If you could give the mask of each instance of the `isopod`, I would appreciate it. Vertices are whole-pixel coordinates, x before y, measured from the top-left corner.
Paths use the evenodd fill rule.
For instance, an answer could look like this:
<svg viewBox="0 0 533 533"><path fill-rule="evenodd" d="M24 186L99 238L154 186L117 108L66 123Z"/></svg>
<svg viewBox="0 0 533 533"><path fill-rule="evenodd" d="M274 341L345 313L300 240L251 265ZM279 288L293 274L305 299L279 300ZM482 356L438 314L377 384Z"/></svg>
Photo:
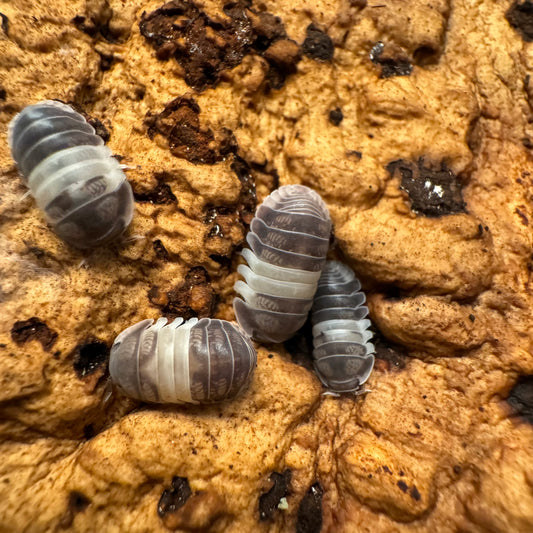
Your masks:
<svg viewBox="0 0 533 533"><path fill-rule="evenodd" d="M237 321L247 334L258 341L281 342L291 337L306 321L323 267L329 245L331 222L327 207L319 195L308 187L300 185L286 185L271 193L258 208L251 224L247 239L250 249L243 249L242 254L248 265L239 265L238 271L246 281L239 280L235 284L234 289L242 298L235 298L233 303Z"/></svg>
<svg viewBox="0 0 533 533"><path fill-rule="evenodd" d="M158 403L190 403L199 404L216 402L235 397L249 384L256 365L257 354L250 340L235 325L223 320L203 318L199 320L195 317L185 322L179 317L167 325L167 318L161 318L154 324L154 320L144 320L128 328L117 336L111 350L109 368L112 382L128 396L144 401Z"/></svg>
<svg viewBox="0 0 533 533"><path fill-rule="evenodd" d="M131 188L120 165L102 139L84 117L65 104L55 101L47 100L28 106L13 118L8 127L8 141L13 157L23 178L37 204L57 234L67 242L78 248L89 248L110 241L123 233L132 220L134 202Z"/></svg>
<svg viewBox="0 0 533 533"><path fill-rule="evenodd" d="M339 393L357 391L361 385L368 380L374 365L374 347L370 340L373 334L368 330L371 321L365 318L368 314L368 307L364 305L366 298L362 291L360 282L349 267L337 261L327 261L318 284L318 288L314 300L311 314L313 341L313 356L315 370L320 380L329 390Z"/></svg>

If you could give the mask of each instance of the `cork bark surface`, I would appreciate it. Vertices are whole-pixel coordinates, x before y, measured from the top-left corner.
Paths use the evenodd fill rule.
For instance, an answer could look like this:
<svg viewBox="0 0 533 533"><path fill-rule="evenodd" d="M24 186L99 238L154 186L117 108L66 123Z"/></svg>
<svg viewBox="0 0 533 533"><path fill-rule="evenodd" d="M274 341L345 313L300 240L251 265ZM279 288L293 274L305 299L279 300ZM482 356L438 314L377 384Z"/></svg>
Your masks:
<svg viewBox="0 0 533 533"><path fill-rule="evenodd" d="M104 0L44 2L1 0L0 15L0 531L211 532L529 532L533 530L533 366L532 338L533 82L533 6L532 2L445 0L254 0L249 2ZM110 345L121 330L144 318L208 316L232 320L233 287L241 247L256 207L276 186L303 183L320 193L329 207L335 230L331 256L347 262L363 280L376 335L377 361L365 395L326 397L309 363L309 341L303 334L284 345L258 346L258 364L251 388L236 400L213 406L154 406L126 399L109 386L107 367ZM7 123L28 104L57 98L88 114L124 166L136 198L133 222L120 241L89 252L79 252L57 238L23 186L7 145Z"/></svg>

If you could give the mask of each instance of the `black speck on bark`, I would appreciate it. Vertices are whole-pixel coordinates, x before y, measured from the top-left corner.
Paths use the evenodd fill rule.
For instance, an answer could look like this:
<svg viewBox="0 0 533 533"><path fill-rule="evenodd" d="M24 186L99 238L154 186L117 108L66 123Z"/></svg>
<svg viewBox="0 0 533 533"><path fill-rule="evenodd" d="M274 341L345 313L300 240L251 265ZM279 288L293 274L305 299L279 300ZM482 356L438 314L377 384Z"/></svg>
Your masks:
<svg viewBox="0 0 533 533"><path fill-rule="evenodd" d="M327 61L332 59L334 55L334 44L330 37L318 27L311 23L307 28L306 37L302 46L303 53L310 58L317 61Z"/></svg>
<svg viewBox="0 0 533 533"><path fill-rule="evenodd" d="M171 486L164 490L158 503L157 511L159 516L162 518L168 513L174 513L184 505L192 493L190 486L188 482L187 478L175 476L172 480Z"/></svg>

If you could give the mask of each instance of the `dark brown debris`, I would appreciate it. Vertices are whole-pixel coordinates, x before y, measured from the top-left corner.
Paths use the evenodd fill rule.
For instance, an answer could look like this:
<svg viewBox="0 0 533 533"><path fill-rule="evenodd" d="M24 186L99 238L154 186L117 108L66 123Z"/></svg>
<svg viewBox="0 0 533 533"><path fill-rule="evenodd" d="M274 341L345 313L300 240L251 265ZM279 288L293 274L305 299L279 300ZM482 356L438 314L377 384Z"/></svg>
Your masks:
<svg viewBox="0 0 533 533"><path fill-rule="evenodd" d="M0 22L0 27L6 36L8 36L9 28L9 20L7 16L5 14L1 13L0 12L1 24Z"/></svg>
<svg viewBox="0 0 533 533"><path fill-rule="evenodd" d="M178 317L182 317L186 320L193 317L208 317L213 315L217 302L217 296L211 285L209 276L206 270L202 266L197 266L190 269L185 278L184 282L173 289L164 293L160 291L159 287L155 286L150 289L148 296L151 303L155 306L161 308L163 314L170 319Z"/></svg>
<svg viewBox="0 0 533 533"><path fill-rule="evenodd" d="M438 164L427 163L421 158L416 162L401 159L393 161L387 165L386 169L393 176L398 175L401 179L401 188L408 193L411 204L411 209L416 213L431 217L435 217L466 212L466 206L462 196L462 185L459 179L447 166L445 162Z"/></svg>
<svg viewBox="0 0 533 533"><path fill-rule="evenodd" d="M160 134L167 138L171 152L174 156L183 158L194 164L214 164L237 150L237 144L232 132L225 128L216 134L211 129L200 124L200 108L194 98L186 96L181 96L169 102L161 113L157 114L148 113L145 119L149 137L153 138L156 134Z"/></svg>
<svg viewBox="0 0 533 533"><path fill-rule="evenodd" d="M165 4L160 8L148 14L143 13L140 24L140 32L154 48L158 59L164 61L174 58L181 66L186 83L198 92L217 85L223 77L225 72L239 65L247 54L263 55L270 65L266 89L278 88L282 86L287 76L296 71L295 66L300 58L300 51L297 44L288 39L282 20L268 12L255 12L248 1L239 1L226 4L223 9L227 17L213 20L196 4L181 0L175 0ZM277 41L284 41L278 46Z"/></svg>
<svg viewBox="0 0 533 533"><path fill-rule="evenodd" d="M529 150L533 149L533 142L529 137L526 137L522 138L522 145L528 149Z"/></svg>
<svg viewBox="0 0 533 533"><path fill-rule="evenodd" d="M301 50L299 46L295 41L288 39L283 39L275 42L263 52L263 57L269 62L270 66L266 79L268 85L267 89L281 89L288 75L296 73L297 65L301 58Z"/></svg>
<svg viewBox="0 0 533 533"><path fill-rule="evenodd" d="M200 491L192 493L186 478L174 477L171 488L164 491L158 506L158 513L165 528L172 531L178 530L183 531L195 531L199 532L210 531L212 526L226 511L226 506L223 498L211 491Z"/></svg>
<svg viewBox="0 0 533 533"><path fill-rule="evenodd" d="M416 49L413 53L413 61L415 65L422 67L426 67L430 65L434 65L438 63L442 54L443 50L442 48L436 49L430 46L422 45Z"/></svg>
<svg viewBox="0 0 533 533"><path fill-rule="evenodd" d="M164 180L171 178L166 172L155 173L154 176L158 184L152 189L142 193L134 191L134 197L137 202L149 202L158 205L165 205L177 203L177 199L170 187Z"/></svg>
<svg viewBox="0 0 533 533"><path fill-rule="evenodd" d="M155 253L158 258L164 261L168 261L170 260L170 256L168 251L163 244L160 239L157 239L153 241L153 248Z"/></svg>
<svg viewBox="0 0 533 533"><path fill-rule="evenodd" d="M407 76L411 74L413 67L409 59L403 50L396 46L388 46L386 50L383 42L377 42L370 51L370 58L373 63L381 66L380 78L387 78L395 76Z"/></svg>
<svg viewBox="0 0 533 533"><path fill-rule="evenodd" d="M14 342L19 345L25 344L27 342L33 340L40 342L44 351L50 351L56 341L58 334L52 330L43 322L37 317L28 318L30 319L15 322L11 330L11 336Z"/></svg>
<svg viewBox="0 0 533 533"><path fill-rule="evenodd" d="M106 127L98 118L89 116L84 114L87 121L95 130L95 133L101 137L104 141L104 143L107 143L110 137L110 132Z"/></svg>
<svg viewBox="0 0 533 533"><path fill-rule="evenodd" d="M203 221L211 227L207 235L208 238L217 237L226 238L234 225L239 223L237 210L233 207L225 206L209 206L206 211L206 214Z"/></svg>
<svg viewBox="0 0 533 533"><path fill-rule="evenodd" d="M174 513L183 506L192 494L187 478L175 476L172 480L171 486L164 490L158 503L157 511L159 516L162 518L169 513Z"/></svg>
<svg viewBox="0 0 533 533"><path fill-rule="evenodd" d="M231 266L232 262L232 257L227 255L215 254L210 254L209 256L212 260L216 262L223 268L227 269Z"/></svg>
<svg viewBox="0 0 533 533"><path fill-rule="evenodd" d="M164 308L168 303L168 294L161 291L159 286L155 285L149 289L147 295L149 300L151 304L157 307Z"/></svg>
<svg viewBox="0 0 533 533"><path fill-rule="evenodd" d="M342 121L344 117L341 108L337 107L329 112L329 121L335 126L339 126Z"/></svg>
<svg viewBox="0 0 533 533"><path fill-rule="evenodd" d="M307 27L306 34L306 38L302 46L303 53L310 58L317 61L327 61L332 59L334 55L334 44L330 37L322 30L318 26L311 24Z"/></svg>
<svg viewBox="0 0 533 533"><path fill-rule="evenodd" d="M73 360L73 364L74 370L78 378L82 379L94 373L107 363L110 351L109 347L103 342L91 337L79 344L69 355Z"/></svg>
<svg viewBox="0 0 533 533"><path fill-rule="evenodd" d="M518 31L525 42L533 42L533 2L530 0L526 0L521 3L517 0L515 0L506 13L506 18L510 25Z"/></svg>
<svg viewBox="0 0 533 533"><path fill-rule="evenodd" d="M242 158L235 154L231 167L232 171L236 174L241 184L241 190L239 196L239 201L238 210L240 218L244 225L249 225L256 209L257 201L255 179L251 166Z"/></svg>
<svg viewBox="0 0 533 533"><path fill-rule="evenodd" d="M520 377L510 392L509 396L507 398L507 402L511 407L515 416L518 416L530 423L533 424L533 374Z"/></svg>
<svg viewBox="0 0 533 533"><path fill-rule="evenodd" d="M206 236L206 245L215 253L209 255L213 260L226 267L231 264L233 255L236 249L243 245L246 229L253 218L256 206L255 173L252 169L250 164L237 155L232 155L233 160L230 166L232 170L237 176L241 184L239 196L236 202L229 205L207 205L203 222L210 227ZM219 244L207 241L212 239L225 239L226 241L223 245L224 255L217 254ZM234 235L240 235L233 229L240 229L241 239L235 239Z"/></svg>
<svg viewBox="0 0 533 533"><path fill-rule="evenodd" d="M100 119L88 114L83 107L76 102L72 101L65 102L58 100L73 108L77 112L81 114L91 126L95 129L95 133L101 137L106 144L109 140L110 136L110 132Z"/></svg>
<svg viewBox="0 0 533 533"><path fill-rule="evenodd" d="M266 77L264 89L267 93L273 89L281 89L289 75L297 73L297 65L303 55L300 46L293 40L287 37L283 24L279 18L267 13L260 13L255 18L251 11L248 11L248 15L252 18L252 22L256 36L253 46L254 51L267 60L269 67ZM254 20L259 22L259 24L254 24Z"/></svg>
<svg viewBox="0 0 533 533"><path fill-rule="evenodd" d="M399 487L402 492L406 493L409 488L409 486L402 480L398 480L397 485Z"/></svg>
<svg viewBox="0 0 533 533"><path fill-rule="evenodd" d="M416 501L418 501L422 498L416 486L414 484L411 488L405 481L401 480L397 480L397 485L403 493L408 493L410 497Z"/></svg>
<svg viewBox="0 0 533 533"><path fill-rule="evenodd" d="M232 4L224 10L229 17L225 20L213 21L192 2L173 0L150 14L143 13L140 24L141 33L155 49L158 59L166 60L173 56L182 67L186 83L199 92L218 83L224 70L233 68L240 63L254 39L251 23L244 11L244 6L238 3Z"/></svg>
<svg viewBox="0 0 533 533"><path fill-rule="evenodd" d="M279 17L267 12L255 12L251 10L247 10L247 14L250 19L255 36L254 49L260 52L267 50L274 42L286 38L287 36L283 23Z"/></svg>
<svg viewBox="0 0 533 533"><path fill-rule="evenodd" d="M309 489L303 498L298 509L296 528L296 533L320 533L322 526L322 502L323 490L319 482L315 482Z"/></svg>
<svg viewBox="0 0 533 533"><path fill-rule="evenodd" d="M288 495L292 472L288 469L283 472L284 473L273 472L269 478L269 481L273 484L269 491L261 495L259 499L259 517L261 521L271 520L277 511L280 500Z"/></svg>
<svg viewBox="0 0 533 533"><path fill-rule="evenodd" d="M413 485L410 489L409 491L409 495L416 501L420 501L421 497L421 496L416 486Z"/></svg>
<svg viewBox="0 0 533 533"><path fill-rule="evenodd" d="M350 150L346 152L346 157L354 161L359 161L362 159L362 155L363 155L361 151L351 150Z"/></svg>
<svg viewBox="0 0 533 533"><path fill-rule="evenodd" d="M100 58L100 70L103 72L109 71L115 61L115 57L113 53L105 53L100 51L96 52L99 54Z"/></svg>
<svg viewBox="0 0 533 533"><path fill-rule="evenodd" d="M113 32L110 27L110 23L113 16L113 11L108 2L104 2L97 8L92 10L88 7L86 13L75 16L71 21L76 28L96 40L102 39L111 43L123 42L128 36L120 33ZM88 1L88 6L91 5Z"/></svg>
<svg viewBox="0 0 533 533"><path fill-rule="evenodd" d="M387 372L394 370L398 371L404 369L408 360L407 350L401 346L391 342L382 335L380 332L374 333L372 343L374 344L376 352L375 355L376 359L375 366L376 370Z"/></svg>

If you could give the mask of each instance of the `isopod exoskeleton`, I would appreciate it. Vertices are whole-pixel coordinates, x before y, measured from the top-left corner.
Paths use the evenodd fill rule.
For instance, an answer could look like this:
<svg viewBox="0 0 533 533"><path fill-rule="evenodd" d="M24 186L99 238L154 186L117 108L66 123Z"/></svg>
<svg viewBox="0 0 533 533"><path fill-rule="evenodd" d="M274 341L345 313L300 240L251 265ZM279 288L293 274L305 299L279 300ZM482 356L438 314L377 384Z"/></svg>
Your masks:
<svg viewBox="0 0 533 533"><path fill-rule="evenodd" d="M154 324L154 320L144 320L128 328L118 335L111 349L109 368L112 381L129 397L149 402L162 403L211 403L235 397L249 384L256 365L257 355L251 341L234 325L226 321L209 318L184 320L180 317L167 325L167 318L161 318Z"/></svg>
<svg viewBox="0 0 533 533"><path fill-rule="evenodd" d="M247 334L257 340L271 342L283 342L292 336L305 322L312 304L329 245L331 222L327 207L319 195L308 187L300 185L286 185L271 193L258 208L251 224L247 239L250 249L244 249L242 254L248 265L239 265L238 271L246 281L237 281L234 288L243 298L235 298L233 303L237 321Z"/></svg>
<svg viewBox="0 0 533 533"><path fill-rule="evenodd" d="M366 317L369 309L364 305L366 299L358 279L350 268L338 261L327 261L318 284L318 288L314 300L311 314L313 341L314 348L313 353L315 370L322 383L331 391L339 393L356 391L362 384L366 382L372 371L374 363L374 346L370 341L372 334L368 329L372 323Z"/></svg>
<svg viewBox="0 0 533 533"><path fill-rule="evenodd" d="M71 245L80 248L93 247L116 238L126 229L132 219L134 202L131 188L120 165L102 139L84 117L65 104L55 101L43 101L27 107L14 117L8 128L8 140L13 157L23 178L36 202L57 234Z"/></svg>

